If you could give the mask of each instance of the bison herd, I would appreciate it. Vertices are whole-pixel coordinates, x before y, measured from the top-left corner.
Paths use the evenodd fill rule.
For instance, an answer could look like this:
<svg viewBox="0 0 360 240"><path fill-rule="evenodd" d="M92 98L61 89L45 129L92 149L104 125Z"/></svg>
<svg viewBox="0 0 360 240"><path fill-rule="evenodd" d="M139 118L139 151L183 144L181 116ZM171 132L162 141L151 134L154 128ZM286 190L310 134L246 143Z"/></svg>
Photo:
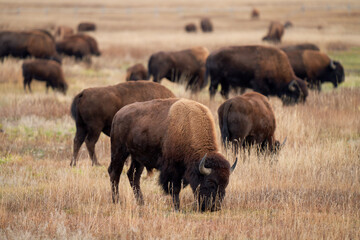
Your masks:
<svg viewBox="0 0 360 240"><path fill-rule="evenodd" d="M259 151L277 153L285 143L286 139L281 143L275 138L276 120L268 96L278 96L285 105L304 103L308 96L308 86L320 91L322 82L330 82L336 87L345 80L344 70L341 64L322 52L312 43L281 47L255 45L224 47L210 52L206 47L196 47L175 51L161 51L153 53L149 58L147 68L143 64L139 63L127 69L126 82L111 86L84 89L74 97L71 107L71 115L75 121L76 129L73 145L73 156L69 165L76 166L79 151L84 141L93 165L99 165L95 152L95 145L102 132L111 138L111 160L108 172L110 177L113 203L119 202L118 184L125 162L130 155L131 162L127 175L136 199L140 205L144 202L140 186L140 177L145 167L149 172L156 168L160 172L159 183L165 192L172 195L174 207L177 211L180 207L179 193L182 187L190 185L197 203L197 209L214 211L220 209L231 172L235 169L237 158L232 166L218 150L215 123L211 112L207 107L195 101L177 98L170 90L159 84L163 78L186 85L186 90L196 93L208 86L211 100L221 86L221 95L227 100L218 107L219 126L223 145L233 145L236 154L239 148L246 149L252 145L258 146ZM33 57L37 59L25 60L22 65L24 89L31 91L30 82L34 79L46 82L46 90L50 87L65 94L68 87L62 70L60 54L82 59L101 55L97 41L92 37L81 32L96 30L95 24L83 23L78 25L78 33L65 26L59 26L55 32L55 37L43 30L21 31L0 31L0 59L10 55L19 58ZM280 43L285 26L278 22L272 22L265 40ZM204 32L212 32L213 27L209 18L203 18L200 25ZM247 88L253 91L228 99L230 91L244 92ZM185 30L191 32L196 31L196 25L188 24ZM259 10L253 9L252 18L259 18ZM151 77L153 82L148 81Z"/></svg>

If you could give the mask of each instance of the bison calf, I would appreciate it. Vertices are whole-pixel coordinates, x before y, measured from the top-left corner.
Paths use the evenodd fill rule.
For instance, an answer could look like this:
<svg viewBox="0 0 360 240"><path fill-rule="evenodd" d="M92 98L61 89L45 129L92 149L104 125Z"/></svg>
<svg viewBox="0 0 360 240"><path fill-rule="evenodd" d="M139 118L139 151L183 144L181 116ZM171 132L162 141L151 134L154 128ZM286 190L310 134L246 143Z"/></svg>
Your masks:
<svg viewBox="0 0 360 240"><path fill-rule="evenodd" d="M276 44L281 42L281 39L284 33L284 25L279 22L271 22L269 27L267 35L263 37L262 41L267 41L272 42Z"/></svg>
<svg viewBox="0 0 360 240"><path fill-rule="evenodd" d="M117 202L119 198L118 187L121 172L127 157L131 155L131 166L127 173L131 186L139 204L144 203L140 186L140 176L145 166L148 170L154 168L160 171L159 181L164 191L172 196L176 211L180 206L179 194L182 186L190 185L196 198L200 210L218 210L225 195L225 190L229 181L229 175L235 167L236 161L230 169L230 164L219 152L216 138L214 121L210 110L203 105L192 100L180 99L163 99L131 104L119 110L113 118L111 133L111 163L108 169L112 186L113 201Z"/></svg>
<svg viewBox="0 0 360 240"><path fill-rule="evenodd" d="M270 150L271 152L275 152L280 149L280 142L275 140L274 134L276 127L275 117L270 103L266 97L261 94L254 92L250 92L230 99L221 104L218 110L218 117L222 140L225 146L227 142L231 142L236 153L239 145L243 147L251 145L258 145L261 150Z"/></svg>
<svg viewBox="0 0 360 240"><path fill-rule="evenodd" d="M148 74L147 70L144 66L143 64L139 63L133 66L128 68L127 70L126 77L126 81L131 81L131 80L135 81L140 80L147 80L148 78Z"/></svg>
<svg viewBox="0 0 360 240"><path fill-rule="evenodd" d="M22 70L24 81L24 89L26 92L26 85L31 93L31 90L30 86L32 79L46 82L46 91L47 93L50 86L53 90L57 89L65 95L67 90L68 86L65 81L63 72L61 66L58 62L52 60L37 59L33 60L29 60L25 61L22 65Z"/></svg>
<svg viewBox="0 0 360 240"><path fill-rule="evenodd" d="M113 117L118 110L131 103L146 101L159 98L170 98L175 97L173 93L165 87L157 83L145 81L137 81L135 82L130 82L122 83L112 86L92 88L85 89L82 92L75 96L71 106L71 113L76 123L76 134L74 139L73 156L70 165L75 167L79 150L84 141L88 150L93 165L99 165L97 159L95 152L95 145L102 131L106 136L110 136L111 124Z"/></svg>

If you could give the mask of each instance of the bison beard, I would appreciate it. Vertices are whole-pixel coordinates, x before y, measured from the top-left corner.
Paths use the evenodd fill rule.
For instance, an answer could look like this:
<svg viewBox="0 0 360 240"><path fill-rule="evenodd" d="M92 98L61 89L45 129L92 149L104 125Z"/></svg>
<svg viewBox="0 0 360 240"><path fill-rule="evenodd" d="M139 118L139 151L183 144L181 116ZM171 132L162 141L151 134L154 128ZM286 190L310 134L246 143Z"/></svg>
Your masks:
<svg viewBox="0 0 360 240"><path fill-rule="evenodd" d="M135 196L139 204L143 204L143 198L140 186L140 176L145 166L148 170L154 168L160 171L159 182L165 192L172 195L175 209L178 210L180 206L179 194L182 186L190 185L196 198L199 210L219 210L221 202L225 195L225 189L228 184L230 172L235 168L235 163L231 169L228 162L218 151L218 147L216 143L215 126L210 111L204 106L194 101L182 99L163 99L131 104L118 111L113 120L111 132L111 162L108 170L112 187L112 195L114 203L118 202L119 198L118 186L122 169L127 158L130 154L132 162L127 174Z"/></svg>

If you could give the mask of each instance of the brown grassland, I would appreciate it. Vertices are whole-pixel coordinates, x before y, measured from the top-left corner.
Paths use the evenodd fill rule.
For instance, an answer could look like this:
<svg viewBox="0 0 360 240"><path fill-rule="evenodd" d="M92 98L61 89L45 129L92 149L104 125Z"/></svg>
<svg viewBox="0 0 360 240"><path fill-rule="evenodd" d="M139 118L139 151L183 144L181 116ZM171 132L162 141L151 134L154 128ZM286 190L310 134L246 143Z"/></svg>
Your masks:
<svg viewBox="0 0 360 240"><path fill-rule="evenodd" d="M44 83L34 81L32 95L23 91L20 59L6 58L0 65L0 239L360 239L360 24L360 4L356 1L303 1L297 0L243 1L227 0L221 1L159 0L151 1L69 0L37 1L1 0L0 29L21 30L35 28L46 28L50 30L57 25L68 25L75 28L80 21L95 21L99 30L90 34L96 38L103 53L101 57L93 57L91 65L66 57L62 65L69 88L66 96L51 91L46 95ZM294 27L285 31L283 44L313 42L333 58L342 62L346 73L345 83L335 90L330 84L325 84L321 93L311 91L306 103L285 108L277 97L270 98L277 120L276 136L280 141L287 136L287 142L280 154L275 157L256 155L254 148L248 156L238 155L240 161L230 180L222 210L214 213L199 213L193 210L193 195L188 186L181 193L181 212L172 211L171 197L164 195L157 183L157 173L150 177L143 175L141 184L145 202L144 206L137 206L126 175L122 175L120 185L120 204L112 204L109 178L107 170L110 160L110 140L103 134L95 147L102 167L92 167L86 149L82 147L77 167L69 168L76 125L70 116L70 105L73 97L84 88L114 84L124 81L127 67L138 62L146 64L150 53L162 50L177 50L200 45L213 50L227 45L260 44L270 20L293 21ZM208 89L192 96L183 86L163 80L163 84L170 88L176 96L194 99L210 107L218 127L217 108L224 101L219 95L210 103ZM192 21L198 25L201 16L211 16L215 31L208 34L186 34L182 27ZM260 20L249 20L252 7L260 9ZM222 148L223 153L232 164L235 158L232 151ZM220 145L220 132L217 127L218 141Z"/></svg>

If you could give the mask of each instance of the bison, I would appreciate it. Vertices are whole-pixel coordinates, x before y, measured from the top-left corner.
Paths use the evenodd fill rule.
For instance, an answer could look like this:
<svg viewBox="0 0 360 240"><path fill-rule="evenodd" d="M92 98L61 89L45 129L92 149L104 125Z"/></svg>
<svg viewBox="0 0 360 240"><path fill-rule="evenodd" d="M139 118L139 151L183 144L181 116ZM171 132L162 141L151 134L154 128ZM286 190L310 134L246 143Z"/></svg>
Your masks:
<svg viewBox="0 0 360 240"><path fill-rule="evenodd" d="M200 24L202 31L206 33L208 32L212 32L213 30L213 25L210 19L208 18L202 18L200 22Z"/></svg>
<svg viewBox="0 0 360 240"><path fill-rule="evenodd" d="M251 145L258 145L261 150L269 150L272 152L277 152L281 147L279 141L275 140L274 134L276 126L275 116L270 103L264 95L256 92L250 92L242 95L234 97L224 102L218 109L218 117L222 140L224 145L230 141L237 152L238 145L244 147Z"/></svg>
<svg viewBox="0 0 360 240"><path fill-rule="evenodd" d="M312 89L316 89L321 92L321 84L325 82L331 82L336 89L339 83L342 83L345 79L344 69L340 62L334 61L329 58L329 56L324 53L318 51L310 50L298 50L294 51L287 51L286 53L289 59L291 65L296 75L297 76L307 81Z"/></svg>
<svg viewBox="0 0 360 240"><path fill-rule="evenodd" d="M188 23L190 24L186 24L185 27L185 31L190 33L191 32L196 32L197 30L197 28L195 24L193 23Z"/></svg>
<svg viewBox="0 0 360 240"><path fill-rule="evenodd" d="M26 91L26 85L31 93L30 85L33 78L37 80L46 82L46 91L47 93L50 86L54 90L58 90L65 95L67 90L68 86L64 78L64 75L61 66L58 62L52 60L37 59L33 60L29 60L25 61L22 65L22 71L24 80L23 85L24 83L24 91Z"/></svg>
<svg viewBox="0 0 360 240"><path fill-rule="evenodd" d="M140 80L147 80L148 78L148 74L146 69L143 64L139 63L133 66L128 68L127 70L126 77L126 81L131 81L131 80L135 81Z"/></svg>
<svg viewBox="0 0 360 240"><path fill-rule="evenodd" d="M153 81L160 82L162 78L166 78L171 81L176 82L183 81L184 78L187 83L185 89L190 89L194 92L198 91L203 88L207 85L207 80L208 79L204 78L205 72L205 61L210 52L204 47L197 47L189 49L173 52L163 52L163 51L152 54L149 60L148 65L148 77L153 76Z"/></svg>
<svg viewBox="0 0 360 240"><path fill-rule="evenodd" d="M259 19L260 13L258 9L254 8L253 9L251 13L251 19Z"/></svg>
<svg viewBox="0 0 360 240"><path fill-rule="evenodd" d="M199 103L189 99L163 99L131 104L118 111L114 117L111 130L111 162L108 170L112 187L112 195L114 203L118 202L119 197L118 186L122 170L127 157L131 155L131 165L127 173L130 183L139 204L143 204L143 198L140 186L140 177L144 167L150 170L154 168L160 170L159 182L165 192L172 195L174 207L177 211L180 206L179 195L182 185L186 186L190 184L198 204L199 209L203 211L208 210L220 210L220 204L225 195L225 190L229 181L229 175L235 167L236 161L230 169L230 164L219 151L216 138L214 121L210 109Z"/></svg>
<svg viewBox="0 0 360 240"><path fill-rule="evenodd" d="M64 39L56 43L56 48L58 52L69 56L75 56L76 59L82 59L87 57L88 59L91 55L100 56L101 52L99 51L97 43L95 39L90 36L83 34L76 34L66 37Z"/></svg>
<svg viewBox="0 0 360 240"><path fill-rule="evenodd" d="M86 22L82 22L78 24L78 32L91 31L95 31L96 29L96 25L94 23Z"/></svg>
<svg viewBox="0 0 360 240"><path fill-rule="evenodd" d="M66 26L58 26L55 31L55 35L54 33L56 39L61 40L65 38L66 37L70 36L74 34L74 30L70 27Z"/></svg>
<svg viewBox="0 0 360 240"><path fill-rule="evenodd" d="M272 42L276 44L281 42L281 39L284 33L284 26L280 22L274 21L270 23L269 29L267 35L263 37L262 41L267 41Z"/></svg>
<svg viewBox="0 0 360 240"><path fill-rule="evenodd" d="M210 75L211 81L209 90L211 99L213 98L220 83L221 87L221 93L223 97L228 98L229 88L250 88L266 96L271 95L275 95L281 98L284 104L290 104L299 102L305 102L308 92L307 87L304 81L296 77L285 53L279 49L272 47L258 46L239 46L227 47L211 53L207 59L206 64L206 78Z"/></svg>
<svg viewBox="0 0 360 240"><path fill-rule="evenodd" d="M95 145L102 131L106 136L110 136L111 124L113 117L117 111L126 105L131 103L145 101L160 98L171 98L175 97L173 93L165 87L157 83L145 81L133 81L105 87L89 88L84 90L75 96L71 106L71 114L76 124L76 132L74 140L73 155L70 165L75 167L79 150L84 141L88 150L93 165L99 165L95 152Z"/></svg>
<svg viewBox="0 0 360 240"><path fill-rule="evenodd" d="M320 49L317 45L310 43L301 43L303 44L290 45L281 47L280 49L286 52L290 51L301 50L311 50L320 51Z"/></svg>
<svg viewBox="0 0 360 240"><path fill-rule="evenodd" d="M55 43L53 37L49 33L39 30L34 30L30 31L24 31L20 32L10 31L4 31L0 32L0 57L2 61L4 57L11 55L12 56L21 58L32 57L44 59L51 59L61 63L61 59L56 51Z"/></svg>

